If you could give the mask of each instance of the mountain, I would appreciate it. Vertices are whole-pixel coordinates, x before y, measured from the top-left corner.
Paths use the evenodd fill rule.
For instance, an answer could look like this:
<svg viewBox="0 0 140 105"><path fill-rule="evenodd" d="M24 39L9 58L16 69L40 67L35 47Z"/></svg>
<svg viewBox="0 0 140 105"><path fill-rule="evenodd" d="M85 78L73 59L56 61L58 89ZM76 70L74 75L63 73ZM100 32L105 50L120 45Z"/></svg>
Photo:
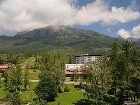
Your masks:
<svg viewBox="0 0 140 105"><path fill-rule="evenodd" d="M139 45L140 45L140 39L137 39L136 44Z"/></svg>
<svg viewBox="0 0 140 105"><path fill-rule="evenodd" d="M135 43L135 47L140 48L140 38L136 38L130 37L126 39L123 38L119 36L118 39L124 41L126 40L130 42Z"/></svg>
<svg viewBox="0 0 140 105"><path fill-rule="evenodd" d="M70 27L71 26L49 26L41 28L32 30L33 31L28 31L20 32L15 35L12 37L4 36L0 36L0 47L3 48L42 48L53 49L66 48L64 49L70 48L80 50L86 49L85 50L97 48L106 48L110 47L112 43L116 41L120 41L119 39L102 34L99 33L94 31L88 30L79 29Z"/></svg>

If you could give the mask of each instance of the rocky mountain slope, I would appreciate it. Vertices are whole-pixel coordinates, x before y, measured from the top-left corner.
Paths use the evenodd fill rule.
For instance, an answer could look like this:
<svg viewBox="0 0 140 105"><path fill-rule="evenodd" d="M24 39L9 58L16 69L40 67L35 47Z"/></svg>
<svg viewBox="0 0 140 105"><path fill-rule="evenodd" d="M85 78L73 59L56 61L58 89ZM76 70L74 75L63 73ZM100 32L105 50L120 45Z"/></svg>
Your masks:
<svg viewBox="0 0 140 105"><path fill-rule="evenodd" d="M105 35L99 33L94 31L88 30L79 29L73 28L69 26L47 26L47 27L36 29L35 29L31 31L27 31L18 33L12 37L4 36L0 36L0 48L44 48L51 49L66 48L79 49L77 50L85 49L102 48L106 48L110 47L112 43L116 41L120 41L119 39Z"/></svg>

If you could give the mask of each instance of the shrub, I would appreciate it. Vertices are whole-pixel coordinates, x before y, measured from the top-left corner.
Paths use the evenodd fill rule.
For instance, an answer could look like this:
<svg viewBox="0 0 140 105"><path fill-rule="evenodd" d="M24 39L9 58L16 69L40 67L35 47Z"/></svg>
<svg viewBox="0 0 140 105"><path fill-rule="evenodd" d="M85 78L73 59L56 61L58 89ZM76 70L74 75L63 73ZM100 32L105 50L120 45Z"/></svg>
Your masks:
<svg viewBox="0 0 140 105"><path fill-rule="evenodd" d="M68 87L67 88L67 84L64 89L64 92L69 92L70 91Z"/></svg>

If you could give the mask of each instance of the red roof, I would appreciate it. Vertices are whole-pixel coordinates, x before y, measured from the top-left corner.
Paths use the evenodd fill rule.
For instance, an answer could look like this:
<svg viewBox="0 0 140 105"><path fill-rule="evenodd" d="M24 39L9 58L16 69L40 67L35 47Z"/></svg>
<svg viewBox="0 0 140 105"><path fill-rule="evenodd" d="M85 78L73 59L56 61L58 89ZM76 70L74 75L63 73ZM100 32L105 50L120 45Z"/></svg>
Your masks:
<svg viewBox="0 0 140 105"><path fill-rule="evenodd" d="M76 68L66 68L65 71L65 75L72 75L77 74L82 75L80 74L85 74L85 73L84 69L80 68L74 69Z"/></svg>
<svg viewBox="0 0 140 105"><path fill-rule="evenodd" d="M70 72L65 72L65 75L70 75L79 74L77 75L86 74L83 72L76 72L78 73Z"/></svg>
<svg viewBox="0 0 140 105"><path fill-rule="evenodd" d="M72 71L79 70L85 70L82 68L65 68L65 70L74 70Z"/></svg>
<svg viewBox="0 0 140 105"><path fill-rule="evenodd" d="M3 62L3 64L0 64L0 71L5 71L10 67L8 66L12 63L10 61L7 61Z"/></svg>
<svg viewBox="0 0 140 105"><path fill-rule="evenodd" d="M8 69L9 65L5 64L1 64L0 67L0 69Z"/></svg>

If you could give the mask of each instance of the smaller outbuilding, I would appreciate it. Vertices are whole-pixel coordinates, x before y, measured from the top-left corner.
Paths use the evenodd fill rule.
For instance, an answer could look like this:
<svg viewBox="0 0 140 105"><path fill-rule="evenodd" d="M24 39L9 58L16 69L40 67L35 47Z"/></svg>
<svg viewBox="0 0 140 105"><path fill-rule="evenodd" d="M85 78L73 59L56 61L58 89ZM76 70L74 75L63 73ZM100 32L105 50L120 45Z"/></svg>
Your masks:
<svg viewBox="0 0 140 105"><path fill-rule="evenodd" d="M83 69L84 65L85 64L65 64L65 75L67 76L71 76L75 74L77 75L81 75L84 74L84 67Z"/></svg>
<svg viewBox="0 0 140 105"><path fill-rule="evenodd" d="M5 61L1 64L0 65L0 71L1 73L8 70L9 67L11 63L10 61Z"/></svg>

